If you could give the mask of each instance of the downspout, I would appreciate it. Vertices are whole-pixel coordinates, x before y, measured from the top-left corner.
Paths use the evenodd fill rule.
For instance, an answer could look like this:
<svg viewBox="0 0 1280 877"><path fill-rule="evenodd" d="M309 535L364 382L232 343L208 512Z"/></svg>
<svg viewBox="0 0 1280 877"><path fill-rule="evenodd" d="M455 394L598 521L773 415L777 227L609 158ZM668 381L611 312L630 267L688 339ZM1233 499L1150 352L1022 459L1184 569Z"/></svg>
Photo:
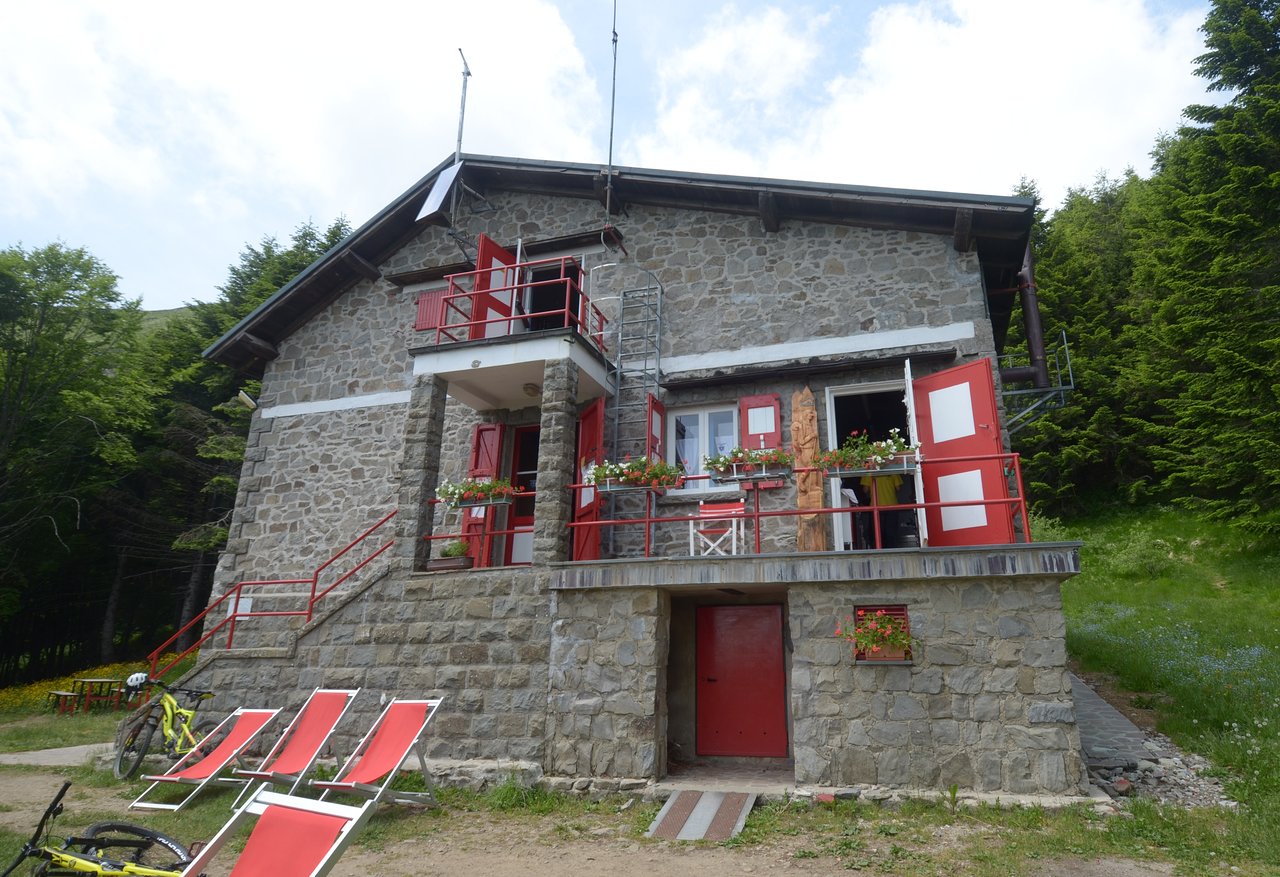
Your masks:
<svg viewBox="0 0 1280 877"><path fill-rule="evenodd" d="M1006 383L1030 381L1036 389L1049 389L1050 381L1041 318L1034 280L1030 244L1028 243L1022 266L1018 276L1024 331L1026 337L1030 362L1029 366L1004 368L1000 370L1001 380Z"/></svg>

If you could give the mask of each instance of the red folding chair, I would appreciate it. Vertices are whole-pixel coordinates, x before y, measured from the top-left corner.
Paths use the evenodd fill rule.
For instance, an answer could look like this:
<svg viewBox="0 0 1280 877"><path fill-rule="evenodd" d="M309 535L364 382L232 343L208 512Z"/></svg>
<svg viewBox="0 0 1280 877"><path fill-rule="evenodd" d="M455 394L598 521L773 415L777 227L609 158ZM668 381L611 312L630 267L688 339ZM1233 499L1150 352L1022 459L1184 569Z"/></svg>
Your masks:
<svg viewBox="0 0 1280 877"><path fill-rule="evenodd" d="M233 769L234 775L246 778L245 788L232 806L234 810L257 779L276 785L289 785L289 794L293 794L304 781L336 727L353 702L359 690L316 689L308 698L290 724L256 769Z"/></svg>
<svg viewBox="0 0 1280 877"><path fill-rule="evenodd" d="M745 550L745 501L740 500L731 502L699 502L699 518L689 520L689 552L691 556L726 555L736 555Z"/></svg>
<svg viewBox="0 0 1280 877"><path fill-rule="evenodd" d="M330 872L343 852L371 815L376 803L370 800L358 807L285 795L268 791L265 785L258 789L245 805L235 812L228 823L198 852L183 873L198 875L207 872L214 858L246 821L256 816L257 820L243 850L232 867L229 877L322 877Z"/></svg>
<svg viewBox="0 0 1280 877"><path fill-rule="evenodd" d="M219 724L207 738L216 744L210 752L199 746L185 755L164 774L144 777L152 782L142 794L129 805L129 809L179 810L211 782L244 783L248 780L223 776L223 771L245 751L281 710L275 709L254 709L238 708ZM195 785L188 795L176 804L143 800L154 790L166 784Z"/></svg>
<svg viewBox="0 0 1280 877"><path fill-rule="evenodd" d="M436 805L433 788L420 747L420 740L441 702L439 698L424 700L392 700L332 781L311 781L311 786L323 790L320 800L325 800L332 791L346 792L365 796L375 802L385 800L401 803ZM407 792L390 789L391 782L411 751L417 755L426 790L422 792Z"/></svg>

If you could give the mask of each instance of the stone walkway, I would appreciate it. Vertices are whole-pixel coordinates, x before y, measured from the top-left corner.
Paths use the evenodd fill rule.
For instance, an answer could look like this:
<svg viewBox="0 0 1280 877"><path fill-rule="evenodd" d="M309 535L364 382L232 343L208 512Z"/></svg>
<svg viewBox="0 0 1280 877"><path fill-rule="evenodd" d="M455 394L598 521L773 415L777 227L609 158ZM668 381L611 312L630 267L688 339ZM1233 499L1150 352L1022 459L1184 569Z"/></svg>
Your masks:
<svg viewBox="0 0 1280 877"><path fill-rule="evenodd" d="M1152 759L1154 753L1146 744L1146 735L1126 717L1104 700L1075 675L1070 674L1076 709L1076 717L1087 766L1091 768L1118 768L1134 770L1140 761Z"/></svg>

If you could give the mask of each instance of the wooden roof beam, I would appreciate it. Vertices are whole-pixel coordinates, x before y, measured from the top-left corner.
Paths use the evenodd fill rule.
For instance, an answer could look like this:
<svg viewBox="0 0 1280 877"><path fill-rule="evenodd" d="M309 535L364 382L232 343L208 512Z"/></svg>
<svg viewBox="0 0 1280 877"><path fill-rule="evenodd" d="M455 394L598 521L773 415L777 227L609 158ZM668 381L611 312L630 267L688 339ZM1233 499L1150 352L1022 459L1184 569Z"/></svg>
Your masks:
<svg viewBox="0 0 1280 877"><path fill-rule="evenodd" d="M953 234L953 241L954 249L958 252L968 252L972 250L974 245L973 226L973 208L958 208L955 213L955 218Z"/></svg>
<svg viewBox="0 0 1280 877"><path fill-rule="evenodd" d="M342 254L343 261L359 275L367 279L376 280L382 277L381 271L377 267L366 260L353 250L347 249Z"/></svg>
<svg viewBox="0 0 1280 877"><path fill-rule="evenodd" d="M769 191L760 191L758 198L758 208L763 227L766 232L775 233L780 230L780 214L776 197Z"/></svg>

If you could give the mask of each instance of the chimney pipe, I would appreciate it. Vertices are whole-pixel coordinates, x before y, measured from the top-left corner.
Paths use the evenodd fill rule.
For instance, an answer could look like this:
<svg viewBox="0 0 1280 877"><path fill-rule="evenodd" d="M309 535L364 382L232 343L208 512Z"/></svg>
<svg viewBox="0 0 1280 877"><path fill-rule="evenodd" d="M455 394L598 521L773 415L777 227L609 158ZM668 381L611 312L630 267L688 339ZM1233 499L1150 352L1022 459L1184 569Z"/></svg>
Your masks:
<svg viewBox="0 0 1280 877"><path fill-rule="evenodd" d="M1038 389L1048 389L1050 385L1046 352L1037 294L1034 281L1031 251L1028 243L1022 267L1018 275L1024 330L1026 336L1030 361L1030 366L1001 369L1001 381L1012 383L1029 381Z"/></svg>

